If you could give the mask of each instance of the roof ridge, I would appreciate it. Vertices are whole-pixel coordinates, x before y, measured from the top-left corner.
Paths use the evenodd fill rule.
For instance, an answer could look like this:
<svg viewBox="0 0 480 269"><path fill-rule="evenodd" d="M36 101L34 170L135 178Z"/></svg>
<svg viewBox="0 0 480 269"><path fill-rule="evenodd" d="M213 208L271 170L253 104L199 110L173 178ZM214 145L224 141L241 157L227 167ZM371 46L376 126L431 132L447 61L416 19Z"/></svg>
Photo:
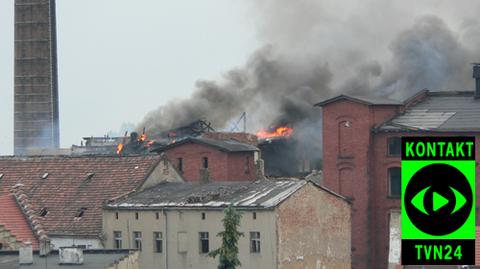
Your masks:
<svg viewBox="0 0 480 269"><path fill-rule="evenodd" d="M33 208L31 204L27 194L21 189L22 185L18 184L11 188L11 192L14 197L17 204L26 218L28 223L38 240L43 241L48 240L48 234L44 228L43 229L42 219L34 213Z"/></svg>

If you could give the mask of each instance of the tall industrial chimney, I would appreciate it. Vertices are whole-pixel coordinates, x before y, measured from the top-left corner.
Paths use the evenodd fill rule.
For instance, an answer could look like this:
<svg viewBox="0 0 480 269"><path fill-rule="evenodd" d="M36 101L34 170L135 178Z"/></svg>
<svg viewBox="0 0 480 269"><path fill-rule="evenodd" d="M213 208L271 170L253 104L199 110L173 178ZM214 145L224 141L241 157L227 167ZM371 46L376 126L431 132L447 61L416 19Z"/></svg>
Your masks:
<svg viewBox="0 0 480 269"><path fill-rule="evenodd" d="M480 63L473 63L473 77L475 80L475 98L480 98Z"/></svg>
<svg viewBox="0 0 480 269"><path fill-rule="evenodd" d="M55 0L15 0L15 38L14 105L14 155L24 155L28 148L59 148L59 119L58 96L56 32Z"/></svg>

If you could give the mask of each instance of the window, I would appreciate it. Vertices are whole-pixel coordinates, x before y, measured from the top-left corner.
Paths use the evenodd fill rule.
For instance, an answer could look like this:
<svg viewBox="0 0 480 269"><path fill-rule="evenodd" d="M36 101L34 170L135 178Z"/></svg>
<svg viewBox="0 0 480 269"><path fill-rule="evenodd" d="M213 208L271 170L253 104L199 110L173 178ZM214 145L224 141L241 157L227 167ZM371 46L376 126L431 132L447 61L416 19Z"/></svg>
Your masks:
<svg viewBox="0 0 480 269"><path fill-rule="evenodd" d="M122 232L120 231L114 231L114 247L117 249L121 249L122 247Z"/></svg>
<svg viewBox="0 0 480 269"><path fill-rule="evenodd" d="M401 153L401 141L400 137L391 137L387 139L388 149L388 156L399 156Z"/></svg>
<svg viewBox="0 0 480 269"><path fill-rule="evenodd" d="M203 157L203 167L204 169L208 169L209 164L208 161L208 157Z"/></svg>
<svg viewBox="0 0 480 269"><path fill-rule="evenodd" d="M162 253L163 251L163 237L162 232L154 232L154 252L158 253Z"/></svg>
<svg viewBox="0 0 480 269"><path fill-rule="evenodd" d="M134 244L134 248L140 250L142 250L142 233L137 231L134 231L133 234Z"/></svg>
<svg viewBox="0 0 480 269"><path fill-rule="evenodd" d="M201 232L199 233L200 245L200 253L208 253L209 251L209 233L207 232Z"/></svg>
<svg viewBox="0 0 480 269"><path fill-rule="evenodd" d="M201 214L201 219L204 220L206 219L206 214L207 213L203 212Z"/></svg>
<svg viewBox="0 0 480 269"><path fill-rule="evenodd" d="M117 212L115 212L115 219L117 219L118 221L119 217L119 213Z"/></svg>
<svg viewBox="0 0 480 269"><path fill-rule="evenodd" d="M185 171L183 169L183 158L179 158L177 159L178 163L178 167L177 165L179 171L181 172Z"/></svg>
<svg viewBox="0 0 480 269"><path fill-rule="evenodd" d="M139 213L137 212L135 212L135 219L138 220L139 218Z"/></svg>
<svg viewBox="0 0 480 269"><path fill-rule="evenodd" d="M401 171L399 167L393 167L388 169L388 194L390 197L399 198L401 193Z"/></svg>
<svg viewBox="0 0 480 269"><path fill-rule="evenodd" d="M249 174L250 172L250 159L247 155L245 162L244 171L245 174Z"/></svg>
<svg viewBox="0 0 480 269"><path fill-rule="evenodd" d="M256 212L253 212L252 215L253 219L255 220L257 217Z"/></svg>
<svg viewBox="0 0 480 269"><path fill-rule="evenodd" d="M42 208L39 213L39 214L41 217L45 217L48 213L48 212L47 208Z"/></svg>
<svg viewBox="0 0 480 269"><path fill-rule="evenodd" d="M155 214L157 221L159 218L159 212L156 212Z"/></svg>
<svg viewBox="0 0 480 269"><path fill-rule="evenodd" d="M253 253L260 253L260 232L250 232L250 252Z"/></svg>

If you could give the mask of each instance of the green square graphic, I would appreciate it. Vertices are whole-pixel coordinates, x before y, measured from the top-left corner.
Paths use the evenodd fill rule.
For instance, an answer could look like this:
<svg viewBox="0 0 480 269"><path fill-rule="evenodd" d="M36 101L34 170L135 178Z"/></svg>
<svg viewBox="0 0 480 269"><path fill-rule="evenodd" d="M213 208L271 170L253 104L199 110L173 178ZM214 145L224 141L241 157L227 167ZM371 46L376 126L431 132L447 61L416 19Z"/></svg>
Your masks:
<svg viewBox="0 0 480 269"><path fill-rule="evenodd" d="M402 214L401 223L402 239L475 239L475 160L402 160L401 165L401 188L402 192L401 199L401 208ZM444 164L452 166L459 170L466 178L470 186L472 193L473 204L469 215L463 225L451 233L443 235L434 235L426 233L416 227L409 217L406 211L406 203L412 203L412 201L405 201L405 195L406 189L412 178L419 170L432 164ZM442 223L432 223L432 225L442 225ZM442 180L442 178L438 178L438 180Z"/></svg>

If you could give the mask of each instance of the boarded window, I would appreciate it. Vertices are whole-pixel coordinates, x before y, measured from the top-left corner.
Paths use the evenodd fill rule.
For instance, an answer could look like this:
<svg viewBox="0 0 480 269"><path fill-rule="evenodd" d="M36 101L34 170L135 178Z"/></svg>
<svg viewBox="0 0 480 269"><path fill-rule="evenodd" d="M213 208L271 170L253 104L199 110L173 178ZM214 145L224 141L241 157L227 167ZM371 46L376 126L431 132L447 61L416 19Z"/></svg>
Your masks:
<svg viewBox="0 0 480 269"><path fill-rule="evenodd" d="M114 231L114 247L117 249L121 249L122 247L122 232L120 231Z"/></svg>
<svg viewBox="0 0 480 269"><path fill-rule="evenodd" d="M401 141L400 137L391 137L387 139L388 151L388 155L391 156L399 156L401 153Z"/></svg>
<svg viewBox="0 0 480 269"><path fill-rule="evenodd" d="M399 198L401 194L401 169L398 167L393 167L388 169L388 194L390 197Z"/></svg>
<svg viewBox="0 0 480 269"><path fill-rule="evenodd" d="M209 233L207 232L200 232L199 234L200 252L201 253L208 253L209 251Z"/></svg>
<svg viewBox="0 0 480 269"><path fill-rule="evenodd" d="M353 169L349 168L342 168L339 172L340 193L341 194L346 197L350 197L349 198L353 197L353 175L354 177Z"/></svg>
<svg viewBox="0 0 480 269"><path fill-rule="evenodd" d="M178 238L178 252L181 253L186 253L187 251L188 241L187 237L187 233L185 232L178 232L177 236Z"/></svg>
<svg viewBox="0 0 480 269"><path fill-rule="evenodd" d="M162 253L163 251L163 236L162 232L155 232L153 233L154 243L154 252L158 253Z"/></svg>
<svg viewBox="0 0 480 269"><path fill-rule="evenodd" d="M253 253L260 253L261 249L260 234L260 232L250 232L250 252Z"/></svg>

